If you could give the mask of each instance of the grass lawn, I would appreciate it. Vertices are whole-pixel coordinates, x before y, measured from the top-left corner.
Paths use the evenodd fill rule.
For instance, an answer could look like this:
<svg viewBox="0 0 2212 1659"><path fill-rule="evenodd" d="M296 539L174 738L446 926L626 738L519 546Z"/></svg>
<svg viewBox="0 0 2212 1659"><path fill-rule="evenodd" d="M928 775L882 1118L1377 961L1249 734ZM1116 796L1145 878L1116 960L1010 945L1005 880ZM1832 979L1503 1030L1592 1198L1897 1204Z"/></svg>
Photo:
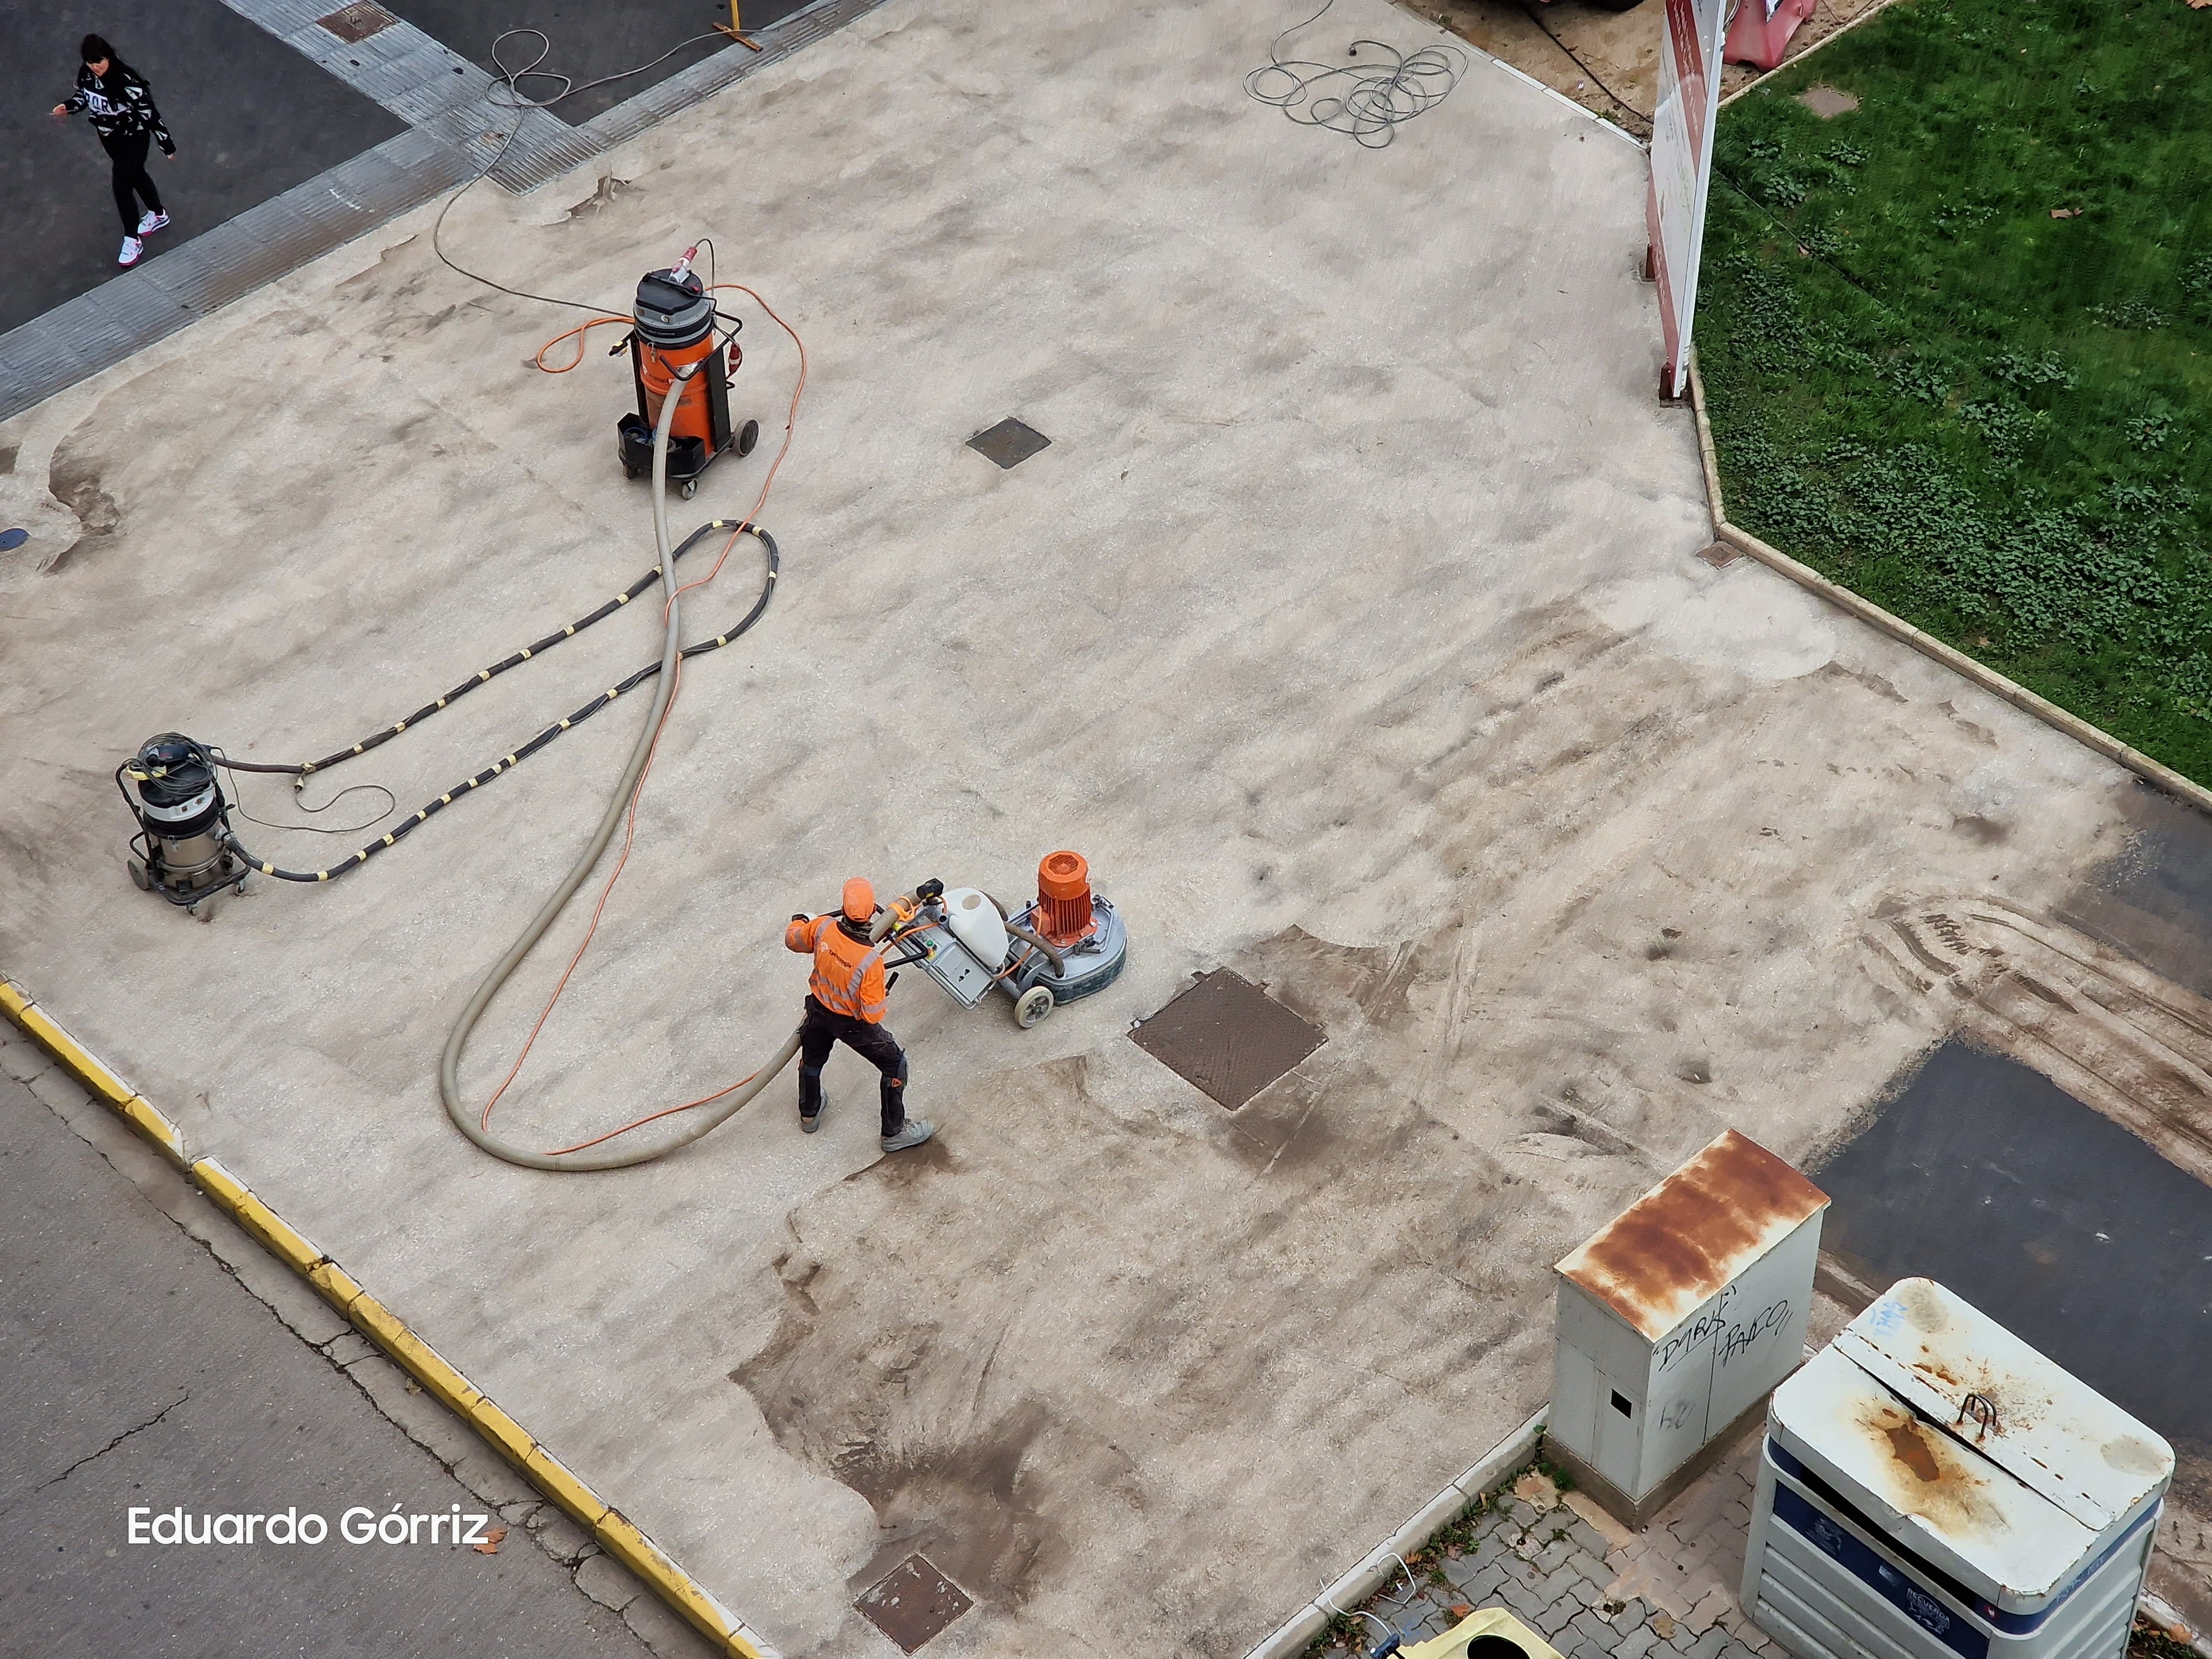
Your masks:
<svg viewBox="0 0 2212 1659"><path fill-rule="evenodd" d="M2172 0L1903 0L1722 112L1697 336L1729 517L1800 559L2200 782L2212 783L2212 12ZM1840 88L1860 107L1824 120L1797 97L1815 85Z"/></svg>

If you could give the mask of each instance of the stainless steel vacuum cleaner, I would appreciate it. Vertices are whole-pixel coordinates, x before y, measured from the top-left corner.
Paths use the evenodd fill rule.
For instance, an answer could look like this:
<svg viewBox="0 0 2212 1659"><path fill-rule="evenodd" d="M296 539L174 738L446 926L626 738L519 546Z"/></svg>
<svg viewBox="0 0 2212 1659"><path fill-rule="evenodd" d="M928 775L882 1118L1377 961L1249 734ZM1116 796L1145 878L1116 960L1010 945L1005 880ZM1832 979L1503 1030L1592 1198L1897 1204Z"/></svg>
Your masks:
<svg viewBox="0 0 2212 1659"><path fill-rule="evenodd" d="M117 786L139 822L140 832L132 837L127 866L133 883L143 890L155 891L191 915L198 915L200 904L227 885L240 895L246 891L249 871L232 848L228 804L212 756L205 746L176 732L149 738L116 772Z"/></svg>

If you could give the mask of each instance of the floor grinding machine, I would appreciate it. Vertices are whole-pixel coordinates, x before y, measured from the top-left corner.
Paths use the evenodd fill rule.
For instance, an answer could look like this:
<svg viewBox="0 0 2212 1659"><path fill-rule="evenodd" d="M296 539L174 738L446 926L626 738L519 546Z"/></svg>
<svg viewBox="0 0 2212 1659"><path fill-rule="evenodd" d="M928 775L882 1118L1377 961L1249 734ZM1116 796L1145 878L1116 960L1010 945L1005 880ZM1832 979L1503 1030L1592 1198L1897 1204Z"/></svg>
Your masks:
<svg viewBox="0 0 2212 1659"><path fill-rule="evenodd" d="M1127 961L1126 927L1110 902L1091 889L1086 860L1065 849L1048 854L1040 863L1036 900L1014 915L979 888L947 889L931 882L893 904L878 925L903 953L884 960L887 969L916 965L963 1008L973 1009L996 988L1012 998L1015 1018L1023 1029L1031 1028L1059 1006L1096 994L1115 981Z"/></svg>
<svg viewBox="0 0 2212 1659"><path fill-rule="evenodd" d="M654 429L665 399L686 366L697 365L683 386L668 444L666 477L685 500L692 497L705 471L725 452L748 456L757 443L759 422L750 419L733 430L729 405L729 377L743 361L736 337L742 320L722 318L691 264L699 252L696 244L672 267L647 273L635 291L633 330L614 350L629 350L637 407L618 422L618 452L627 476L634 479L652 471ZM727 322L726 331L717 336L717 320Z"/></svg>

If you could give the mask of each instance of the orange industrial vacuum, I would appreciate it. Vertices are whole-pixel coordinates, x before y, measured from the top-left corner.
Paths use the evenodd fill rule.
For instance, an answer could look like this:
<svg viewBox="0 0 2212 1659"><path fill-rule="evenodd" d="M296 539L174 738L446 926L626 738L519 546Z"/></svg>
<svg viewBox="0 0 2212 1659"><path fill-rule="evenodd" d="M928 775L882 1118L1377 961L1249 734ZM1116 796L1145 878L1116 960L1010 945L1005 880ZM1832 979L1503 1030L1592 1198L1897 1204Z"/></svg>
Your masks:
<svg viewBox="0 0 2212 1659"><path fill-rule="evenodd" d="M743 360L735 337L742 322L729 318L726 332L717 334L718 311L690 264L698 252L695 246L669 269L649 272L638 284L634 309L635 325L627 341L631 355L637 407L618 422L618 450L627 476L634 479L652 471L653 432L665 397L677 381L677 370L693 363L703 365L683 387L671 429L666 478L687 500L694 495L701 475L725 452L749 455L758 440L759 422L750 419L733 432L729 406L729 375Z"/></svg>

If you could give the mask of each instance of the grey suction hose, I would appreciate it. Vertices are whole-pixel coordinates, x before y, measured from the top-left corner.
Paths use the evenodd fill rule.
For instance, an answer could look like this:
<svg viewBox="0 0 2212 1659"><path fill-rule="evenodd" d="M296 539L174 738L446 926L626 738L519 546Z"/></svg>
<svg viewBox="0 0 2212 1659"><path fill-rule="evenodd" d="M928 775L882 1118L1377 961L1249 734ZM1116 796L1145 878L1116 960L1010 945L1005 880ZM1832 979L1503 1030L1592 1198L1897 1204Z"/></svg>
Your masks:
<svg viewBox="0 0 2212 1659"><path fill-rule="evenodd" d="M1013 921L1006 906L993 896L986 894L1000 915L1010 935L1030 944L1044 954L1051 964L1056 975L1064 977L1066 972L1065 957L1058 949L1037 933Z"/></svg>
<svg viewBox="0 0 2212 1659"><path fill-rule="evenodd" d="M659 1143L586 1155L555 1156L521 1148L498 1138L475 1121L462 1098L457 1070L468 1038L487 1006L582 884L605 849L629 806L675 690L680 646L676 568L667 525L665 490L668 438L682 391L672 388L663 402L653 441L653 523L665 604L663 654L652 708L617 787L587 848L514 943L482 981L449 1031L441 1060L439 1083L443 1106L454 1126L480 1149L510 1164L542 1170L589 1171L629 1167L664 1157L712 1131L755 1098L794 1056L800 1041L796 1030L769 1062L747 1081ZM677 368L678 384L688 381L696 365Z"/></svg>

